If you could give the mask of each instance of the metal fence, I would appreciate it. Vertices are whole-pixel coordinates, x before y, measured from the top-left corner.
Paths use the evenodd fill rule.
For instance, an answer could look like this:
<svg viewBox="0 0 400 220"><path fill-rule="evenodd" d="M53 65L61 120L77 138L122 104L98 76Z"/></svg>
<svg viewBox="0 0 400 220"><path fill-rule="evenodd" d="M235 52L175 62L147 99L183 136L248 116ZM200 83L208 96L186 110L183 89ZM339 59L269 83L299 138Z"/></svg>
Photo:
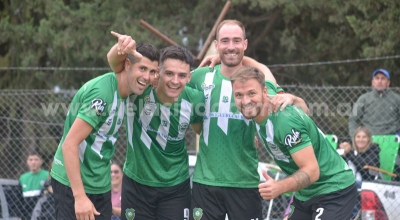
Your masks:
<svg viewBox="0 0 400 220"><path fill-rule="evenodd" d="M26 161L27 153L32 150L36 150L42 155L44 162L43 168L48 169L59 142L62 135L65 117L68 110L68 106L76 91L74 90L61 90L57 91L49 90L0 90L0 178L9 179L18 179L21 174L27 171ZM310 114L320 129L327 134L335 134L341 141L350 139L348 135L348 118L351 112L354 103L360 95L371 90L371 87L326 87L304 86L281 86L288 92L301 97L306 101L310 109ZM126 145L126 138L124 126L122 127L117 144L116 153L113 160L123 164ZM189 130L186 137L188 151L194 152L196 148L196 137L193 131ZM265 149L260 148L260 162L270 162L270 159ZM397 93L400 93L400 87L390 88ZM283 202L284 206L287 202Z"/></svg>

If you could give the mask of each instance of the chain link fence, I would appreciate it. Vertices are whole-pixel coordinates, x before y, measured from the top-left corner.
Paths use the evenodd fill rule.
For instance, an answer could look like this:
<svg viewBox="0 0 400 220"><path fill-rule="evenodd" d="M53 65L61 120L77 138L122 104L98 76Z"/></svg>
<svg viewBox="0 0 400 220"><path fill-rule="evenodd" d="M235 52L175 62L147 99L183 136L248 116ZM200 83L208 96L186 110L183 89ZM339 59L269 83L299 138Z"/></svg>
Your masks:
<svg viewBox="0 0 400 220"><path fill-rule="evenodd" d="M43 168L48 170L54 155L56 149L62 136L65 117L68 110L69 103L77 90L0 90L0 178L17 180L21 174L28 170L26 163L27 153L34 150L41 154L44 162ZM339 138L339 142L351 140L348 134L348 117L352 112L353 104L361 94L371 91L371 87L326 87L304 86L281 86L288 92L301 97L307 102L310 110L310 115L314 120L318 127L326 134L334 134ZM124 126L120 131L115 155L113 160L118 163L122 164L125 158L126 138L125 129ZM187 148L190 155L196 151L196 134L190 129L186 137ZM287 203L286 199L282 199L281 206L278 201L274 206L273 216L281 216L286 207ZM265 149L261 147L259 151L260 162L272 162ZM391 89L397 93L400 93L400 87L392 87ZM377 110L384 112L378 105Z"/></svg>

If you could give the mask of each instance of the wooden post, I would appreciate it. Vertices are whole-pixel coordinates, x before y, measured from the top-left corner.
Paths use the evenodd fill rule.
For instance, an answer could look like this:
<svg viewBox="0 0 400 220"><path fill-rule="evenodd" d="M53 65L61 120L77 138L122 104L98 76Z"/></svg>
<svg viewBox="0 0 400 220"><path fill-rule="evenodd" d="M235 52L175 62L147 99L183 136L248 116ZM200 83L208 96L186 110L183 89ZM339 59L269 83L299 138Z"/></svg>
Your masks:
<svg viewBox="0 0 400 220"><path fill-rule="evenodd" d="M226 14L231 4L231 2L232 1L228 0L225 5L221 12L212 29L208 36L202 49L199 53L197 57L197 59L201 61L204 57L212 41L216 31L216 29L220 22L222 21Z"/></svg>
<svg viewBox="0 0 400 220"><path fill-rule="evenodd" d="M140 24L155 34L167 43L172 46L173 45L179 45L173 41L165 35L163 34L155 28L149 24L145 21L141 19L140 22Z"/></svg>

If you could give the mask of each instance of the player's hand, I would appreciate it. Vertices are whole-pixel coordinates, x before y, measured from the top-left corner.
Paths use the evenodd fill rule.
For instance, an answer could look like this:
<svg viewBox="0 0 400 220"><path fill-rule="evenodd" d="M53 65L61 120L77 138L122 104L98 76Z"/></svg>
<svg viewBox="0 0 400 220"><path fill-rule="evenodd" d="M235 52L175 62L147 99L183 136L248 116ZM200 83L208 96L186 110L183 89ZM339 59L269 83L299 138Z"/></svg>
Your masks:
<svg viewBox="0 0 400 220"><path fill-rule="evenodd" d="M111 31L111 34L114 36L118 38L118 55L131 54L138 58L142 58L143 57L140 53L136 51L136 41L131 38L133 37L126 35L122 35L113 31Z"/></svg>
<svg viewBox="0 0 400 220"><path fill-rule="evenodd" d="M265 200L269 200L273 199L277 197L281 194L279 185L274 179L269 176L265 170L263 170L262 173L264 177L266 180L267 181L258 185L260 196Z"/></svg>
<svg viewBox="0 0 400 220"><path fill-rule="evenodd" d="M343 149L344 153L345 154L346 154L351 150L351 146L349 142L343 142L339 144L339 148L342 149Z"/></svg>
<svg viewBox="0 0 400 220"><path fill-rule="evenodd" d="M75 197L75 213L77 220L95 220L95 215L97 216L101 214L96 210L96 209L93 204L86 195L81 196Z"/></svg>
<svg viewBox="0 0 400 220"><path fill-rule="evenodd" d="M272 97L271 102L271 103L273 107L273 112L277 112L280 108L280 111L282 111L287 107L285 106L292 105L294 102L294 98L296 98L292 95L287 93L282 93L284 94L278 94Z"/></svg>
<svg viewBox="0 0 400 220"><path fill-rule="evenodd" d="M199 66L199 67L203 67L208 65L211 69L212 68L216 65L220 63L220 58L219 54L214 54L216 55L210 55L204 58L201 62Z"/></svg>

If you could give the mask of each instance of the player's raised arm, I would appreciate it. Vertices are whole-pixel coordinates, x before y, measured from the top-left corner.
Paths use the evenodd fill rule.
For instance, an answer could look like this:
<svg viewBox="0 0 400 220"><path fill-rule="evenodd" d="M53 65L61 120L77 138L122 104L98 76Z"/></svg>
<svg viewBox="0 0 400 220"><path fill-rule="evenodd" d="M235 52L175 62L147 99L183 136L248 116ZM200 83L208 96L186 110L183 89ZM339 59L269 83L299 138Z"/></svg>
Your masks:
<svg viewBox="0 0 400 220"><path fill-rule="evenodd" d="M108 63L109 61L110 66L115 73L117 73L121 72L124 68L124 62L127 57L128 54L132 54L136 57L140 58L143 56L138 52L136 50L136 41L131 38L133 37L126 35L122 35L113 31L110 33L118 39L118 43L115 44L110 50L107 55Z"/></svg>

